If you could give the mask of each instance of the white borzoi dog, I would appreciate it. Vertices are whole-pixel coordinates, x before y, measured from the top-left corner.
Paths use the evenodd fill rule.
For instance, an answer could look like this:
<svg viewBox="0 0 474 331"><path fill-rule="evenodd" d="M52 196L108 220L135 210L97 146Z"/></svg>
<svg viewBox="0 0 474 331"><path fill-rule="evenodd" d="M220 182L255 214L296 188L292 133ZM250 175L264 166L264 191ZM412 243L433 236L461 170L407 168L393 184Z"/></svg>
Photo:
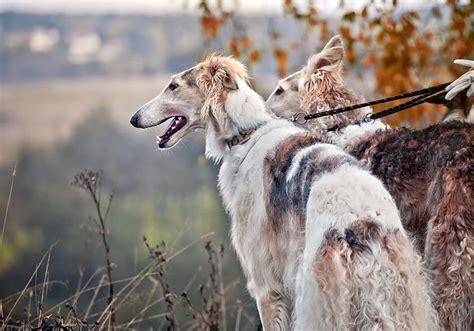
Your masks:
<svg viewBox="0 0 474 331"><path fill-rule="evenodd" d="M361 121L370 111L369 107L309 121L303 126L322 135L331 143L340 147L366 165L384 184L394 199L401 214L405 229L413 234L419 247L424 253L424 263L430 275L434 294L434 303L443 326L447 330L465 330L474 328L474 289L472 276L474 253L474 125L465 121L452 120L422 129L390 128L378 120L365 122ZM267 101L267 107L276 115L288 118L299 113L314 113L358 103L363 101L344 84L341 75L344 50L341 38L337 36L332 38L321 52L312 56L302 70L283 79ZM454 104L469 104L469 97L474 91L474 72L468 72L453 83L447 97L459 100ZM474 66L474 62L456 62Z"/></svg>
<svg viewBox="0 0 474 331"><path fill-rule="evenodd" d="M264 330L344 330L348 329L407 330L432 330L437 328L436 313L432 307L427 284L420 260L403 228L394 201L381 182L364 169L355 159L336 146L322 143L319 138L285 120L277 119L267 111L263 99L248 86L246 68L232 57L211 56L196 66L173 77L169 85L155 98L138 110L130 122L137 127L152 127L172 118L170 126L158 139L160 148L171 148L194 127L201 127L206 129L206 156L222 163L219 174L219 188L226 208L231 217L232 241L248 281L249 292L256 301Z"/></svg>

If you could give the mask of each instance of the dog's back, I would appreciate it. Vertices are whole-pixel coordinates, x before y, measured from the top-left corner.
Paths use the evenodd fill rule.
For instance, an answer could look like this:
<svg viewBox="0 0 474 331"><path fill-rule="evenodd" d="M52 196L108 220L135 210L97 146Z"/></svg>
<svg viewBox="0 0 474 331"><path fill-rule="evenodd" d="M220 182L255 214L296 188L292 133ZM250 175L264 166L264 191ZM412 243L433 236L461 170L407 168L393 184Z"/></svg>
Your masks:
<svg viewBox="0 0 474 331"><path fill-rule="evenodd" d="M273 154L265 159L266 208L273 233L286 233L285 219L297 220L297 227L305 234L304 247L296 277L293 281L295 288L295 328L300 330L319 329L436 329L436 315L432 307L427 283L421 265L421 260L403 229L397 209L392 198L379 180L363 169L357 160L334 145L318 143L318 138L309 134L296 134L280 142Z"/></svg>

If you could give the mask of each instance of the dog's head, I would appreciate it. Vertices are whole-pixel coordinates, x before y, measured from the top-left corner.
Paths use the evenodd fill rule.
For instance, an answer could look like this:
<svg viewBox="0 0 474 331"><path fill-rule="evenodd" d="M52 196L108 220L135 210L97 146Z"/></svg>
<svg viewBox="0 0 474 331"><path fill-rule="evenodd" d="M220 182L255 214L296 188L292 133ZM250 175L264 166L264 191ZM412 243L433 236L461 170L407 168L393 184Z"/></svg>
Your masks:
<svg viewBox="0 0 474 331"><path fill-rule="evenodd" d="M212 55L194 67L172 77L171 81L159 95L140 108L133 116L130 122L136 127L145 128L156 126L173 117L173 121L164 133L158 137L159 148L171 148L182 138L194 129L201 128L209 128L215 135L225 139L233 135L243 127L250 126L256 115L244 112L247 108L241 105L250 102L252 98L259 99L264 108L263 102L254 91L252 96L247 92L251 90L247 83L247 73L244 65L231 57Z"/></svg>
<svg viewBox="0 0 474 331"><path fill-rule="evenodd" d="M302 71L300 70L283 79L279 81L277 86L268 98L266 102L266 105L268 109L279 117L288 119L296 113L304 111L300 107L299 83Z"/></svg>
<svg viewBox="0 0 474 331"><path fill-rule="evenodd" d="M329 41L321 52L310 57L305 67L301 70L291 75L280 81L278 85L266 102L267 107L275 114L280 117L288 118L297 113L316 113L343 106L354 103L360 100L351 91L346 88L341 78L342 68L342 61L344 54L344 50L342 40L339 36L335 36ZM309 122L308 125L325 129L347 122L345 116L337 115L322 118Z"/></svg>
<svg viewBox="0 0 474 331"><path fill-rule="evenodd" d="M196 72L195 68L191 68L176 75L172 76L171 80L160 94L142 106L132 117L130 122L134 127L141 128L147 128L156 126L172 118L171 122L164 133L158 137L159 148L170 148L175 145L178 141L192 131L199 128L205 128L200 119L200 110L204 102L205 97L196 84Z"/></svg>

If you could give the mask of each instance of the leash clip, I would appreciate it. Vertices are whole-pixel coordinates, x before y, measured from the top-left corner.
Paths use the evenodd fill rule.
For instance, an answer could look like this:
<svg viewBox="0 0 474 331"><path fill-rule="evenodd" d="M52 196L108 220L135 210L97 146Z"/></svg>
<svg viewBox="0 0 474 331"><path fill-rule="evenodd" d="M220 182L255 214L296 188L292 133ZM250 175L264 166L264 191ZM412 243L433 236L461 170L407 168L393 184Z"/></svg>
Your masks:
<svg viewBox="0 0 474 331"><path fill-rule="evenodd" d="M373 117L374 113L370 112L368 113L362 118L361 123L367 123L373 121L375 120L373 118L372 120L372 115Z"/></svg>
<svg viewBox="0 0 474 331"><path fill-rule="evenodd" d="M301 112L291 116L291 121L295 123L301 124L305 124L307 121L306 117L305 119L306 114Z"/></svg>

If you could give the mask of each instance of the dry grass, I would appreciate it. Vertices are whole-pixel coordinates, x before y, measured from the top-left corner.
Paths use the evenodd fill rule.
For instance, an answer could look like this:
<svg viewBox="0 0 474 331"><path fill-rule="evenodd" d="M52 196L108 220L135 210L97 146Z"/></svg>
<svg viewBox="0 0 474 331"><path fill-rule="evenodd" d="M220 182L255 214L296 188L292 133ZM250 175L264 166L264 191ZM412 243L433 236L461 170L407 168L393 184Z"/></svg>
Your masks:
<svg viewBox="0 0 474 331"><path fill-rule="evenodd" d="M106 226L112 199L103 206L101 201L102 187L102 172L84 171L75 176L73 185L83 189L94 203L96 217L90 217L96 226L105 254L105 265L96 270L85 282L81 268L78 284L73 294L56 304L47 306L49 288L57 283L66 284L51 279L50 271L52 264L51 254L56 244L52 245L44 254L34 269L28 281L22 290L0 300L0 329L21 330L39 329L50 330L56 329L61 330L83 329L88 330L125 330L152 325L158 329L177 330L229 330L228 319L231 315L235 324L231 329L240 330L242 325L254 329L258 328L258 319L248 311L252 304L243 304L240 300L227 300L228 294L241 284L239 279L226 285L223 276L224 246L215 249L209 238L215 233L208 233L180 248L172 251L163 243L154 246L144 237L144 244L148 251L151 261L133 276L115 281L112 276L113 264L110 257L111 250L108 242L110 233ZM208 268L209 272L206 283L195 285L196 275L191 276L187 285L179 291L173 291L169 282L168 267L173 260L199 244L203 244L208 256ZM130 319L129 311L136 311Z"/></svg>
<svg viewBox="0 0 474 331"><path fill-rule="evenodd" d="M248 308L238 300L230 305L225 305L226 294L238 284L235 282L225 286L224 281L218 270L222 264L223 252L220 248L217 252L210 241L206 241L205 248L209 255L209 275L207 284L193 285L195 279L191 278L189 283L179 294L172 291L168 282L167 265L175 258L210 237L213 233L209 233L173 253L167 251L164 243L152 247L145 239L152 261L132 277L115 281L111 283L119 288L110 304L104 303L109 298L109 294L101 295L102 289L109 286L108 278L103 268L97 270L82 286L79 281L76 292L59 303L50 307L44 305L49 286L55 282L49 280L50 256L54 245L50 247L39 262L22 291L0 300L0 326L5 328L23 330L34 328L47 329L55 328L65 330L79 329L96 330L109 329L124 330L132 328L140 328L144 322L151 322L160 329L177 330L227 330L226 313L235 316L235 325L232 329L239 330L241 325L258 327L256 318L247 312ZM137 313L129 320L121 320L121 312L128 311L137 303L132 299L138 294L143 298ZM77 303L81 296L93 293L85 308L79 309ZM199 287L199 297L191 298L187 291L193 286ZM161 304L163 312L151 314L147 312ZM32 285L43 269L43 281ZM178 317L183 309L187 318ZM113 312L117 315L116 322L112 322Z"/></svg>

